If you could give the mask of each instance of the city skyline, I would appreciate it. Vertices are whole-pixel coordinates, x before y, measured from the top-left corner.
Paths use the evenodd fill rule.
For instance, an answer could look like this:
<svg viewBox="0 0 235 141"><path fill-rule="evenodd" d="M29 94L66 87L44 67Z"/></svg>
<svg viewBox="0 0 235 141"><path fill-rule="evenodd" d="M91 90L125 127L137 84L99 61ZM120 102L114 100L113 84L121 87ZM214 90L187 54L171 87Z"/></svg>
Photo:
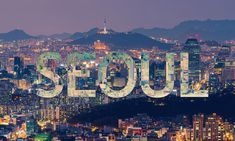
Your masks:
<svg viewBox="0 0 235 141"><path fill-rule="evenodd" d="M232 107L235 107L235 18L234 0L223 1L219 0L146 0L67 0L35 0L7 0L0 3L0 134L0 140L6 141L10 140L45 141L183 141L235 141L235 112Z"/></svg>
<svg viewBox="0 0 235 141"><path fill-rule="evenodd" d="M128 31L139 27L150 28L158 27L167 28L171 28L183 21L190 20L202 20L213 19L217 20L228 19L235 19L234 10L233 6L235 2L231 0L225 2L217 0L201 1L188 1L184 0L178 1L165 0L149 1L135 1L131 0L127 1L122 0L120 1L108 1L110 0L94 1L89 0L87 1L81 0L79 1L71 0L67 2L59 0L55 1L35 1L24 0L20 1L4 1L0 6L2 12L0 14L1 23L0 28L0 33L7 32L14 29L22 29L31 34L35 35L44 34L48 35L49 34L61 33L65 32L72 33L79 31L83 32L95 27L103 28L103 22L106 17L107 21L107 26L117 31Z"/></svg>

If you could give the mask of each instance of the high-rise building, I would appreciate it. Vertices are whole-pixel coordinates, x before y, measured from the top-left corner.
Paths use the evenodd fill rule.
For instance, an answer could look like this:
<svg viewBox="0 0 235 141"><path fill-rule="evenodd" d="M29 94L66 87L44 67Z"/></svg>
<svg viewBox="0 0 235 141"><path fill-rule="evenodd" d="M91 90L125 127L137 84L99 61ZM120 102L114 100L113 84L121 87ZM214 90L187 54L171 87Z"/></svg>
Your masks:
<svg viewBox="0 0 235 141"><path fill-rule="evenodd" d="M201 71L200 66L201 68L200 64L201 60L200 55L201 49L199 44L197 40L198 39L191 39L191 38L187 40L184 47L183 46L183 51L189 53L189 81L192 82L199 82L201 79Z"/></svg>
<svg viewBox="0 0 235 141"><path fill-rule="evenodd" d="M223 140L226 141L230 141L234 140L234 129L233 124L231 124L228 122L224 122L223 125L224 134L223 135Z"/></svg>
<svg viewBox="0 0 235 141"><path fill-rule="evenodd" d="M222 118L214 113L212 115L208 117L205 123L205 131L206 129L205 136L205 140L210 141L218 141L223 140L223 123Z"/></svg>
<svg viewBox="0 0 235 141"><path fill-rule="evenodd" d="M213 73L214 74L210 74L209 79L209 93L212 94L216 93L219 89L220 87L220 83L219 76L218 75Z"/></svg>
<svg viewBox="0 0 235 141"><path fill-rule="evenodd" d="M217 61L218 62L225 62L226 58L230 56L231 54L231 47L229 46L223 45L225 46L222 46L218 49L220 49L217 55L217 59L216 57Z"/></svg>
<svg viewBox="0 0 235 141"><path fill-rule="evenodd" d="M166 63L164 62L152 62L150 66L150 77L151 81L150 82L150 86L155 89L160 89L164 88L165 84L165 79L166 73L165 68L166 70Z"/></svg>
<svg viewBox="0 0 235 141"><path fill-rule="evenodd" d="M26 123L26 132L29 136L31 134L35 131L36 123L32 120L27 120Z"/></svg>
<svg viewBox="0 0 235 141"><path fill-rule="evenodd" d="M231 58L227 59L225 63L225 67L222 73L222 81L225 82L230 81L234 81L235 79L235 63L234 58Z"/></svg>
<svg viewBox="0 0 235 141"><path fill-rule="evenodd" d="M24 66L23 58L19 57L14 57L14 72L16 76L16 78L21 78L23 74L23 70Z"/></svg>
<svg viewBox="0 0 235 141"><path fill-rule="evenodd" d="M204 115L202 114L197 114L199 115L194 115L193 118L193 135L194 141L203 141L203 129Z"/></svg>

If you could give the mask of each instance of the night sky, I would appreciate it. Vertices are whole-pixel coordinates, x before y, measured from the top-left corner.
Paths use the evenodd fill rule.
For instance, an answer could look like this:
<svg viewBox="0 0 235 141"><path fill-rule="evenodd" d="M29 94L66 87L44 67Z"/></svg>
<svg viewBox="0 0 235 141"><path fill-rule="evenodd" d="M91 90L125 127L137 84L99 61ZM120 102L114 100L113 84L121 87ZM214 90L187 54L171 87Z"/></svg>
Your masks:
<svg viewBox="0 0 235 141"><path fill-rule="evenodd" d="M66 32L73 33L79 31L86 31L94 27L102 27L104 19L106 16L108 28L111 28L117 31L127 31L134 28L143 27L147 28L158 27L170 28L185 20L192 20L197 19L201 20L212 19L235 19L235 0L0 0L0 32L6 32L15 28L22 29L31 34L37 35L40 34L50 34Z"/></svg>

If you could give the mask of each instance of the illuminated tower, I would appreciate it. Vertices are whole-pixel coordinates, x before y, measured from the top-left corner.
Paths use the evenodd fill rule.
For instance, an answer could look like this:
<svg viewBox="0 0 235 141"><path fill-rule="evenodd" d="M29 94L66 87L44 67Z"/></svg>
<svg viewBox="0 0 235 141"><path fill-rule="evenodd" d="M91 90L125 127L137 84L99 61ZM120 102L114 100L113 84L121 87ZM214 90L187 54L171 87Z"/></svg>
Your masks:
<svg viewBox="0 0 235 141"><path fill-rule="evenodd" d="M106 17L104 20L104 33L107 33L106 22L107 24Z"/></svg>
<svg viewBox="0 0 235 141"><path fill-rule="evenodd" d="M107 25L106 27L107 22L105 17L104 22L104 28L98 33L103 34L108 34Z"/></svg>

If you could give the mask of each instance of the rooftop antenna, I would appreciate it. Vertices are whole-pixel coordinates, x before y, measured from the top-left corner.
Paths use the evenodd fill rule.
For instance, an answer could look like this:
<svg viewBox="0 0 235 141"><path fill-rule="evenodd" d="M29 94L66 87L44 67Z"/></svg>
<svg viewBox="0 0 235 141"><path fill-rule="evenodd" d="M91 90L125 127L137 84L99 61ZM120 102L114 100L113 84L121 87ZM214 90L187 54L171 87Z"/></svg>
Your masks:
<svg viewBox="0 0 235 141"><path fill-rule="evenodd" d="M108 32L107 33L106 23L107 25L106 16L104 19L104 33L107 34Z"/></svg>

